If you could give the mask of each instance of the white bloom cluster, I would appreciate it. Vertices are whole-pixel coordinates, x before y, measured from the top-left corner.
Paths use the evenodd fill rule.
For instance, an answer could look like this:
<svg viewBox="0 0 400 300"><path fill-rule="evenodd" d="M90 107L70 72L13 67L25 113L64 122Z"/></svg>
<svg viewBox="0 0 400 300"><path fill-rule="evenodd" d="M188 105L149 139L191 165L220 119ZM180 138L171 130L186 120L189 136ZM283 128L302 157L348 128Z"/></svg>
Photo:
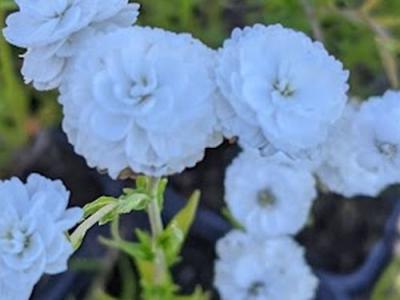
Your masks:
<svg viewBox="0 0 400 300"><path fill-rule="evenodd" d="M294 165L286 158L277 156L266 158L260 156L253 152L245 151L234 161L227 171L225 181L225 198L229 209L232 214L251 234L266 238L271 237L296 234L305 224L308 218L311 206L316 196L315 180L311 173Z"/></svg>
<svg viewBox="0 0 400 300"><path fill-rule="evenodd" d="M333 191L342 194L347 197L352 197L357 195L376 196L384 189L391 184L400 183L400 92L389 91L382 97L374 97L358 106L350 104L341 121L337 124L324 148L325 156L324 162L317 171L318 176L323 184Z"/></svg>
<svg viewBox="0 0 400 300"><path fill-rule="evenodd" d="M217 72L217 78L223 97L218 106L218 111L226 137L239 137L239 142L246 148L258 149L262 154L270 154L278 151L282 151L292 157L309 158L315 159L314 149L326 140L329 128L342 114L346 101L348 72L343 70L342 64L329 55L320 43L314 42L302 33L276 25L270 26L257 25L247 28L234 30L231 39L227 40L219 53Z"/></svg>
<svg viewBox="0 0 400 300"><path fill-rule="evenodd" d="M305 224L316 194L315 181L311 173L316 164L320 165L316 172L321 181L330 189L348 196L361 194L375 196L388 185L400 182L400 92L388 92L381 98L373 98L360 106L349 103L346 110L349 72L319 44L303 34L279 25L266 26L260 25L235 30L218 53L187 34L176 34L162 30L135 26L139 5L122 0L16 0L20 10L10 15L3 33L10 43L27 49L22 70L25 80L40 90L59 88L64 117L63 128L78 154L83 155L89 165L108 172L115 179L125 171L155 176L167 176L193 166L204 157L205 148L219 146L224 135L229 138L237 137L245 150L228 169L225 182L226 200L232 214L244 227L244 232L233 231L218 243L215 284L224 300L307 300L313 297L318 282L305 262L303 250L292 238ZM3 206L0 216L0 297L6 300L26 300L32 288L43 273L53 274L64 271L72 249L64 233L78 222L82 213L80 209L66 209L69 195L60 181L53 182L38 175L31 175L25 185L16 179L0 183L0 196Z"/></svg>
<svg viewBox="0 0 400 300"><path fill-rule="evenodd" d="M304 260L302 248L291 237L304 227L308 218L313 201L316 196L315 180L310 171L300 167L287 157L281 153L266 157L261 156L258 151L245 150L234 161L227 171L225 181L225 199L233 218L243 226L243 232L233 231L217 243L217 251L219 258L215 265L216 273L214 282L223 300L259 300L263 299L308 300L314 296L317 284L317 280L312 274ZM283 287L289 285L290 289Z"/></svg>
<svg viewBox="0 0 400 300"><path fill-rule="evenodd" d="M215 282L223 300L263 300L267 299L272 300L309 300L313 298L318 282L305 262L303 249L299 246L291 238L283 237L272 239L256 239L241 232L237 231L233 231L217 243L217 253L219 257L216 263L215 278Z"/></svg>
<svg viewBox="0 0 400 300"><path fill-rule="evenodd" d="M60 181L52 181L36 174L29 176L26 185L16 178L0 182L0 201L2 209L0 211L0 295L2 300L24 300L28 299L34 285L44 273L49 274L56 274L67 270L67 261L73 250L64 232L72 228L82 218L82 210L78 208L67 209L69 193Z"/></svg>
<svg viewBox="0 0 400 300"><path fill-rule="evenodd" d="M222 136L216 130L218 124L214 104L217 93L217 88L213 75L215 57L214 52L187 34L177 34L158 29L135 27L118 30L97 39L93 45L81 54L70 73L70 77L61 89L60 101L64 107L64 116L63 127L76 151L84 156L90 166L107 170L110 175L115 178L126 168L154 176L170 175L192 166L202 159L206 147L214 147L222 141Z"/></svg>
<svg viewBox="0 0 400 300"><path fill-rule="evenodd" d="M138 15L139 4L128 4L128 0L15 0L20 10L10 15L6 21L7 26L3 31L5 37L10 43L20 47L27 48L22 69L22 73L27 83L33 82L34 87L40 90L46 90L55 88L59 86L68 67L69 60L98 32L108 31L120 27L127 27L135 23Z"/></svg>

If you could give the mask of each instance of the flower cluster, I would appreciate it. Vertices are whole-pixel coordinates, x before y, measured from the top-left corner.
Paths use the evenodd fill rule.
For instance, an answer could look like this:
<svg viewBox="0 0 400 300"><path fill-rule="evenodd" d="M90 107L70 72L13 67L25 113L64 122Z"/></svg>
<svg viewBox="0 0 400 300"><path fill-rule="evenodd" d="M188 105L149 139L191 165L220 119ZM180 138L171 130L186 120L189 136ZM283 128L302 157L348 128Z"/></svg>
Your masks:
<svg viewBox="0 0 400 300"><path fill-rule="evenodd" d="M362 195L375 197L388 186L400 182L400 92L388 91L381 97L374 97L361 104L351 102L341 120L337 123L324 147L324 161L316 172L322 183L332 191L350 197Z"/></svg>
<svg viewBox="0 0 400 300"><path fill-rule="evenodd" d="M181 172L184 168L192 166L203 158L205 148L217 146L222 140L222 136L217 130L217 120L214 107L215 98L218 96L216 83L213 79L214 52L187 34L177 34L158 29L134 27L115 31L99 38L78 57L70 76L62 86L60 100L64 108L64 116L63 127L76 151L84 156L90 166L107 170L110 175L115 178L126 168L153 176L161 176Z"/></svg>
<svg viewBox="0 0 400 300"><path fill-rule="evenodd" d="M246 151L237 158L227 170L225 181L225 197L229 210L238 221L245 227L248 232L261 237L272 237L296 234L306 223L312 203L316 196L315 180L310 172L296 166L283 156L278 155L268 158L261 157L257 153Z"/></svg>
<svg viewBox="0 0 400 300"><path fill-rule="evenodd" d="M312 175L311 171L300 167L282 153L267 157L262 157L258 151L245 150L234 161L227 171L225 181L225 199L233 218L243 226L243 232L233 231L224 238L218 242L217 251L219 258L216 263L215 284L223 299L241 300L248 299L285 299L308 300L313 297L317 284L317 280L314 276L305 262L302 248L291 237L302 229L307 221L313 201L316 197L315 179ZM282 289L281 285L287 283L294 289Z"/></svg>
<svg viewBox="0 0 400 300"><path fill-rule="evenodd" d="M137 20L139 6L135 4L128 4L128 0L40 0L36 1L28 0L16 0L19 11L10 15L6 21L7 26L2 33L10 43L28 50L24 55L24 63L21 71L27 83L33 82L34 87L40 90L56 89L61 83L71 60L90 39L95 36L97 32L109 31L119 27L127 27L133 24Z"/></svg>
<svg viewBox="0 0 400 300"><path fill-rule="evenodd" d="M303 249L292 239L306 224L316 193L314 173L331 190L349 197L360 194L375 196L389 185L400 181L400 92L389 91L382 97L375 97L362 104L347 103L348 75L341 63L327 53L322 44L313 41L302 33L276 25L269 26L259 25L235 30L219 51L212 50L188 34L178 34L159 29L135 26L139 6L123 0L16 0L20 10L8 17L3 32L8 42L26 49L22 71L26 81L40 90L59 88L59 101L63 108L63 128L77 153L84 156L89 166L104 170L115 179L125 172L157 176L174 174L194 165L203 158L206 148L218 146L224 137L237 138L244 151L227 170L225 184L227 204L234 218L244 227L243 232L233 231L218 242L215 283L223 299L236 300L286 299L307 300L313 297L318 282L305 262ZM42 273L53 274L64 271L72 249L64 233L77 223L82 213L80 209L66 209L69 196L61 182L48 180L38 175L31 175L25 185L16 179L0 183L0 196L3 209L0 213L0 295L3 300L26 300Z"/></svg>
<svg viewBox="0 0 400 300"><path fill-rule="evenodd" d="M52 181L36 174L31 174L24 185L17 177L0 183L0 196L2 208L0 212L0 294L2 300L23 300L28 299L34 285L44 273L49 274L56 274L67 270L67 261L74 250L66 237L65 232L75 226L82 216L82 210L78 208L67 209L69 193L60 181Z"/></svg>
<svg viewBox="0 0 400 300"><path fill-rule="evenodd" d="M283 237L272 239L256 239L241 232L237 231L233 231L217 243L217 253L220 258L216 263L215 282L223 299L236 300L254 300L277 299L293 300L312 299L317 285L317 281L304 261L304 256L303 249L296 244L291 238Z"/></svg>
<svg viewBox="0 0 400 300"><path fill-rule="evenodd" d="M342 113L346 102L348 72L343 70L341 63L328 54L320 43L314 42L302 33L276 25L270 26L256 25L252 27L234 30L231 39L226 40L223 47L219 52L217 78L223 97L219 102L218 111L225 133L229 137L237 137L244 148L256 149L264 155L276 152L282 152L293 158L316 160L316 148L326 141L329 130L333 123L338 120Z"/></svg>

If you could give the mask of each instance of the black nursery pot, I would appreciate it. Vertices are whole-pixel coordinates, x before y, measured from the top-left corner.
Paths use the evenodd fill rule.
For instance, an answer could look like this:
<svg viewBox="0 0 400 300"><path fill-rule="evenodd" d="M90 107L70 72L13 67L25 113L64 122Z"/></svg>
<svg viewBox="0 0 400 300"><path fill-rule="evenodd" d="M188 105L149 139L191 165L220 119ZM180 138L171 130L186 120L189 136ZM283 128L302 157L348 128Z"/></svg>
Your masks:
<svg viewBox="0 0 400 300"><path fill-rule="evenodd" d="M319 269L314 269L314 273L319 277L320 283L316 300L349 300L355 297L364 297L362 299L368 299L368 294L387 265L392 257L392 251L397 235L396 225L400 215L400 201L393 199L379 199L390 203L391 212L385 224L382 238L371 249L363 263L355 271L345 275L334 273ZM230 224L217 213L204 207L200 207L186 243L183 250L181 263L173 270L177 283L183 288L182 292L189 293L197 284L201 284L205 289L212 290L213 270L213 264L215 257L214 247L217 240L224 236L231 228ZM82 272L69 271L56 276L44 277L36 287L32 296L32 300L63 300L72 295L78 300L83 299L93 280L92 276ZM76 156L60 130L54 130L49 133L51 141L50 145L57 148L57 152L77 162L80 172L85 172L90 179L94 194L119 196L124 186L124 182L114 181L104 175L100 175L95 171L87 168L83 159ZM108 236L109 232L108 226L92 228L81 247L74 256L76 258L105 259L106 248L98 242L98 236ZM179 211L187 201L170 187L166 192L163 219L167 221ZM132 233L134 228L148 228L147 216L141 213L122 217L121 228L126 228L128 233ZM66 170L48 170L48 165L41 166L39 161L23 172L27 174L32 171L40 172L55 177L76 176L76 166L70 166L72 174L60 176ZM48 149L44 149L45 153L53 152ZM49 158L45 156L44 160L48 163Z"/></svg>
<svg viewBox="0 0 400 300"><path fill-rule="evenodd" d="M357 271L346 275L333 274L322 270L313 270L320 280L320 284L316 300L349 300L357 296L368 294L386 266L391 259L393 246L397 235L396 225L400 214L400 202L396 201L395 207L385 226L385 232L382 240L375 244L365 262ZM189 292L196 284L200 283L210 288L212 284L212 271L214 256L213 247L216 241L223 236L231 229L229 224L217 214L201 207L193 225L187 247L184 251L182 265L175 270L178 282L183 286L183 292ZM53 278L40 284L33 299L42 300L61 300L72 293L80 300L92 280L78 273L70 272ZM105 227L97 227L90 234L77 255L79 257L101 257L104 253L104 248L92 246L97 243L96 236L101 235L108 235ZM166 202L164 216L166 220L171 217L184 205L186 201L169 188L166 194ZM136 215L129 220L125 219L125 226L146 228L146 218L140 218ZM106 184L114 185L113 189L122 184L110 181Z"/></svg>

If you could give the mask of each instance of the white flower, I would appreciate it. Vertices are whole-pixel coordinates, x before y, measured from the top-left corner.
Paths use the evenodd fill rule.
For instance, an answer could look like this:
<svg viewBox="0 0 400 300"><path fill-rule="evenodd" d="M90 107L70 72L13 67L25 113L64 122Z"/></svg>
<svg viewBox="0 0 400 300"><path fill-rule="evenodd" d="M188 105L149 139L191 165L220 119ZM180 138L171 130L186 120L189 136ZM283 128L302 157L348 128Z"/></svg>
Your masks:
<svg viewBox="0 0 400 300"><path fill-rule="evenodd" d="M325 161L317 171L320 180L332 191L342 194L347 197L352 197L357 195L376 196L389 185L400 182L400 92L389 91L382 97L374 97L363 103L360 108L349 106L344 117L337 125L325 147Z"/></svg>
<svg viewBox="0 0 400 300"><path fill-rule="evenodd" d="M217 87L213 76L214 52L187 34L176 34L157 29L134 27L117 31L98 39L92 48L79 57L69 80L61 89L60 101L64 106L64 116L63 127L74 147L76 152L84 156L90 166L108 170L109 174L115 178L126 168L149 175L160 176L180 172L185 168L193 166L203 158L205 148L217 146L223 138L216 132L217 122L214 105L214 99L217 95Z"/></svg>
<svg viewBox="0 0 400 300"><path fill-rule="evenodd" d="M251 236L238 231L233 231L217 243L217 253L219 258L216 262L214 283L220 294L222 300L308 300L312 299L315 293L318 282L310 270L304 259L304 250L294 242L291 238L285 237L273 239L256 239Z"/></svg>
<svg viewBox="0 0 400 300"><path fill-rule="evenodd" d="M85 43L89 43L89 37L99 32L112 30L121 27L127 27L133 24L137 20L139 4L128 4L128 0L16 0L19 11L10 15L6 21L7 26L3 31L4 35L9 42L20 47L27 48L27 52L24 56L24 62L22 72L27 83L32 82L37 89L44 90L55 88L59 86L66 70L68 61Z"/></svg>
<svg viewBox="0 0 400 300"><path fill-rule="evenodd" d="M225 199L232 214L251 234L266 237L295 234L305 225L314 199L316 195L315 181L311 173L290 163L282 156L275 155L269 158L262 157L248 150L242 153L227 170L225 181Z"/></svg>
<svg viewBox="0 0 400 300"><path fill-rule="evenodd" d="M224 43L224 47L219 51L219 62L217 70L217 80L224 98L218 102L218 113L227 137L239 136L239 142L246 148L259 149L264 155L280 150L293 157L308 157L313 149L325 141L330 127L342 114L346 101L348 72L343 70L342 64L329 55L320 43L312 41L302 33L276 25L270 26L257 25L241 30L235 28L231 38Z"/></svg>
<svg viewBox="0 0 400 300"><path fill-rule="evenodd" d="M0 215L0 295L2 300L27 300L34 285L44 273L49 274L56 274L67 270L67 261L73 250L64 232L72 228L82 217L82 210L78 208L67 209L69 193L60 181L52 181L36 174L29 176L26 185L16 178L6 181L0 181L0 202L1 206Z"/></svg>

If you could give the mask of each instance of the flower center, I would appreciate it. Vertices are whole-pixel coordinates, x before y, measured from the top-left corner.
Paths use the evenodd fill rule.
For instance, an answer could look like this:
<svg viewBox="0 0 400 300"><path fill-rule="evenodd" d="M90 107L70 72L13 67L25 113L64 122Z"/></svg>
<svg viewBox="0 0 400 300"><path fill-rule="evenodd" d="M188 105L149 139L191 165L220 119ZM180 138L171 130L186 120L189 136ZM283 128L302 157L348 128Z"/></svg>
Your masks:
<svg viewBox="0 0 400 300"><path fill-rule="evenodd" d="M265 283L260 281L255 281L257 282L253 282L250 287L249 287L247 291L247 295L250 297L256 297L264 293L266 288L266 287Z"/></svg>
<svg viewBox="0 0 400 300"><path fill-rule="evenodd" d="M273 84L272 86L275 91L279 93L282 97L287 98L289 98L294 95L295 90L293 89L289 83L285 79L284 81L277 79Z"/></svg>
<svg viewBox="0 0 400 300"><path fill-rule="evenodd" d="M276 201L276 199L273 193L268 189L263 189L265 190L261 190L258 194L257 200L259 205L264 208L272 206Z"/></svg>
<svg viewBox="0 0 400 300"><path fill-rule="evenodd" d="M383 155L387 157L392 160L393 159L394 159L398 152L398 148L397 145L390 143L385 142L381 143L380 142L376 142L376 146L379 152Z"/></svg>
<svg viewBox="0 0 400 300"><path fill-rule="evenodd" d="M129 91L129 95L133 100L134 98L134 102L139 104L149 99L152 95L154 91L157 87L157 83L155 79L150 76L148 76L144 74L142 74L137 78L133 80L132 79L131 85Z"/></svg>
<svg viewBox="0 0 400 300"><path fill-rule="evenodd" d="M16 254L21 254L25 249L29 248L31 241L31 237L24 228L17 226L8 229L3 232L0 236L0 250L1 250L7 253Z"/></svg>

